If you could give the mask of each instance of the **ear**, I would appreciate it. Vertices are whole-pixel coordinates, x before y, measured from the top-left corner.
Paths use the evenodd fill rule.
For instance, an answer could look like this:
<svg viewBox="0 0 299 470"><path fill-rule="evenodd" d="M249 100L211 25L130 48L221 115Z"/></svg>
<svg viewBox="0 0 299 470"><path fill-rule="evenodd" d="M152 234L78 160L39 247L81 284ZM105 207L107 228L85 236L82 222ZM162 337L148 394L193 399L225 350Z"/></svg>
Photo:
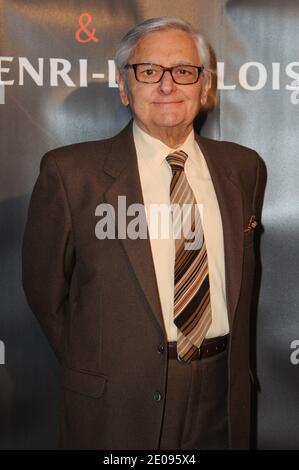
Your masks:
<svg viewBox="0 0 299 470"><path fill-rule="evenodd" d="M210 72L204 72L204 74L202 82L201 101L201 104L204 105L207 103L209 91L211 89L212 83L212 77Z"/></svg>
<svg viewBox="0 0 299 470"><path fill-rule="evenodd" d="M129 104L126 88L124 80L118 70L116 72L116 81L118 85L120 98L124 106L128 106Z"/></svg>

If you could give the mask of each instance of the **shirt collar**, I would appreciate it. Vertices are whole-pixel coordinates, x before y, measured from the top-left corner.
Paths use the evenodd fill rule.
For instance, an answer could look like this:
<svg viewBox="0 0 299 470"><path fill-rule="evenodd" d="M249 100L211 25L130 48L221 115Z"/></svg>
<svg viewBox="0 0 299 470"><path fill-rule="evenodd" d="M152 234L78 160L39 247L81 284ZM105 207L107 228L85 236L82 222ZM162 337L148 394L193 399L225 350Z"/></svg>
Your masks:
<svg viewBox="0 0 299 470"><path fill-rule="evenodd" d="M168 154L178 150L183 150L192 159L196 158L196 152L197 154L196 145L197 145L194 138L194 130L192 129L184 143L180 147L176 149L171 148L158 139L151 136L141 129L135 121L133 123L133 135L137 153L137 155L147 160L149 164L156 166L161 165L164 161Z"/></svg>

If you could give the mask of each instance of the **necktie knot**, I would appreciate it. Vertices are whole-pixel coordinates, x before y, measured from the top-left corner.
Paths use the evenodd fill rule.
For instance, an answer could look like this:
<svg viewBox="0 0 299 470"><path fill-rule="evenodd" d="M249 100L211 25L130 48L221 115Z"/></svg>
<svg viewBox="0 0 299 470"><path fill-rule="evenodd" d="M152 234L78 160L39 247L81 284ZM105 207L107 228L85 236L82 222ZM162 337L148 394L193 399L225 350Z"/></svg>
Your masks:
<svg viewBox="0 0 299 470"><path fill-rule="evenodd" d="M169 163L173 172L177 171L178 170L183 170L184 168L185 163L188 157L188 156L184 151L180 150L169 154L166 158L167 162Z"/></svg>

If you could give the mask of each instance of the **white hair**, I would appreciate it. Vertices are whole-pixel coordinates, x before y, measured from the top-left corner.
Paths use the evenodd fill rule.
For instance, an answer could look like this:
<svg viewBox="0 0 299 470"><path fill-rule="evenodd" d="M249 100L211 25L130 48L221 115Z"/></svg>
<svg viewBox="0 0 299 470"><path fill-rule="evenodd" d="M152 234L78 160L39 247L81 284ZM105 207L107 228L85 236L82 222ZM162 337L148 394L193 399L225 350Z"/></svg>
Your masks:
<svg viewBox="0 0 299 470"><path fill-rule="evenodd" d="M190 23L184 20L170 16L160 16L162 17L152 18L144 21L128 31L122 39L117 47L115 57L115 62L118 69L126 84L127 84L127 78L125 66L128 64L129 60L133 53L139 39L145 36L145 35L159 31L172 30L170 29L183 31L189 34L193 38L198 50L201 63L206 71L210 71L210 51L209 46L204 37L195 30Z"/></svg>

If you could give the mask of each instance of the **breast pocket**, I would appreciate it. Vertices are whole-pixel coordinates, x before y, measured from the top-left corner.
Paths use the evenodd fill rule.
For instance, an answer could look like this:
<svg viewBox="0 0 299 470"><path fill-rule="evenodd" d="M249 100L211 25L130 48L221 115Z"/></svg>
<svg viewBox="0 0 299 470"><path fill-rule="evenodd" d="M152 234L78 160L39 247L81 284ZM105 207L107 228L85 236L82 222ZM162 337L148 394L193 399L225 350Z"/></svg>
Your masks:
<svg viewBox="0 0 299 470"><path fill-rule="evenodd" d="M250 230L249 232L244 232L244 247L250 246L253 245L254 239L254 230Z"/></svg>
<svg viewBox="0 0 299 470"><path fill-rule="evenodd" d="M259 224L254 215L251 215L248 219L248 224L245 224L244 235L244 247L253 245L255 232Z"/></svg>

